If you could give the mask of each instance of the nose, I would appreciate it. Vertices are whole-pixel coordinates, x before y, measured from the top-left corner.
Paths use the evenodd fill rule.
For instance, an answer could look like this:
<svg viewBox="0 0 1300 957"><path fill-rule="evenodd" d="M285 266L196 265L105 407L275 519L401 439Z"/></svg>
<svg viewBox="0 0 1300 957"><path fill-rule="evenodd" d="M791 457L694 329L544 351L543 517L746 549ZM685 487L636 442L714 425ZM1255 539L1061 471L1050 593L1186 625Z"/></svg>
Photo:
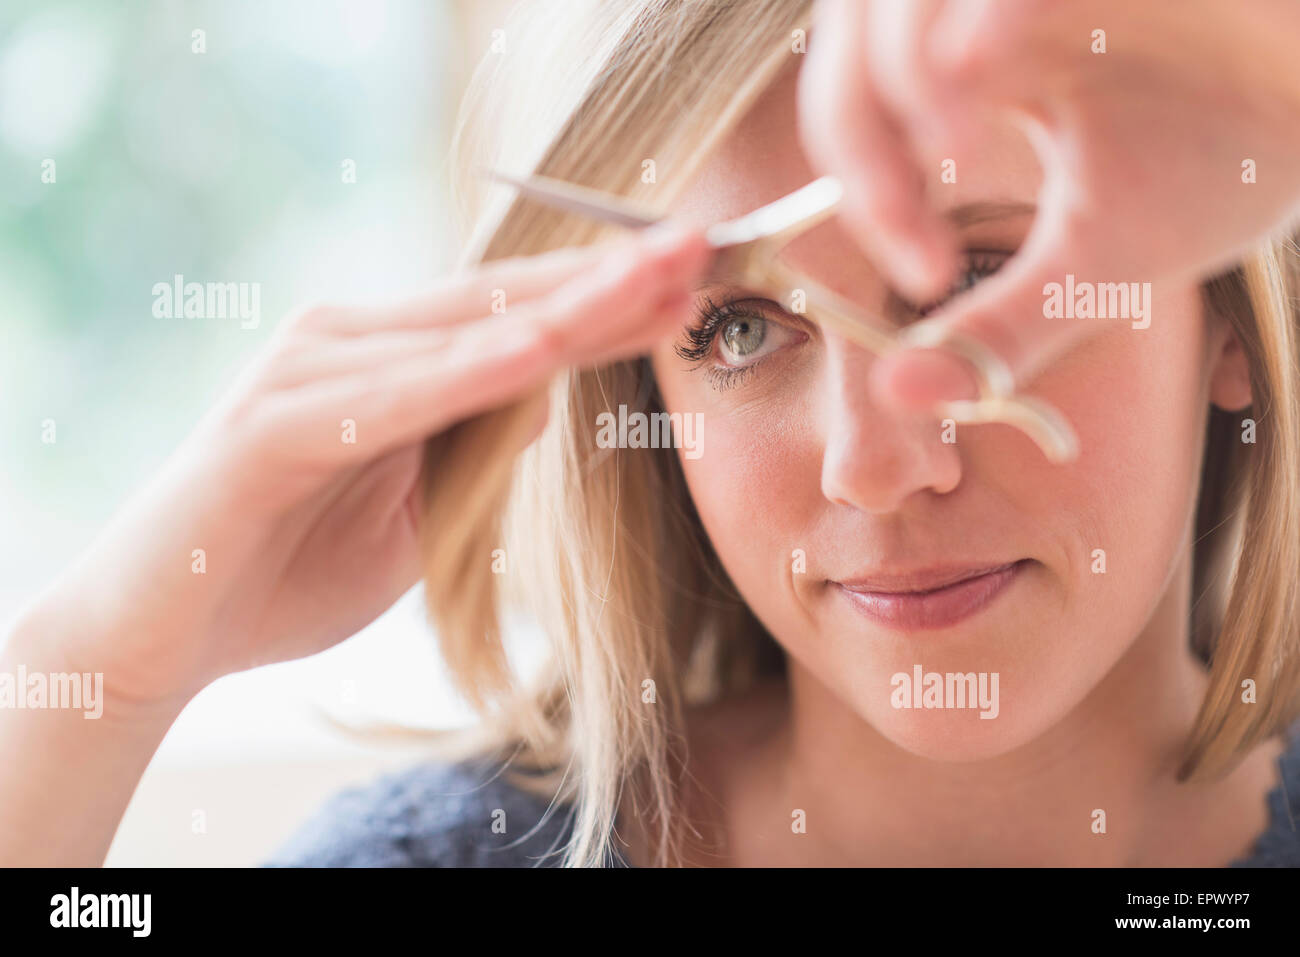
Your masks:
<svg viewBox="0 0 1300 957"><path fill-rule="evenodd" d="M875 514L888 514L899 510L915 493L927 491L944 495L956 488L962 478L962 461L955 442L955 426L946 429L938 418L921 414L885 413L870 397L866 379L873 357L863 349L828 335L824 354L827 365L822 402L825 441L821 477L823 496L831 502Z"/></svg>

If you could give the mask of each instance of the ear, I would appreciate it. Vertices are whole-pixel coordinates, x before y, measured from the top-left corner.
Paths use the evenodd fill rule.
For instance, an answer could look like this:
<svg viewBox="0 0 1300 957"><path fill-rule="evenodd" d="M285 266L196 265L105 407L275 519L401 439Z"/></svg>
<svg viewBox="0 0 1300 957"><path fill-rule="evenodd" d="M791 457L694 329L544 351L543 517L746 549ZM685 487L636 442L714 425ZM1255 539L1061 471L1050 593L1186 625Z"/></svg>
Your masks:
<svg viewBox="0 0 1300 957"><path fill-rule="evenodd" d="M1224 322L1213 346L1212 365L1210 371L1209 396L1212 403L1225 411L1233 412L1242 410L1252 404L1252 394L1247 357L1235 330L1229 323Z"/></svg>

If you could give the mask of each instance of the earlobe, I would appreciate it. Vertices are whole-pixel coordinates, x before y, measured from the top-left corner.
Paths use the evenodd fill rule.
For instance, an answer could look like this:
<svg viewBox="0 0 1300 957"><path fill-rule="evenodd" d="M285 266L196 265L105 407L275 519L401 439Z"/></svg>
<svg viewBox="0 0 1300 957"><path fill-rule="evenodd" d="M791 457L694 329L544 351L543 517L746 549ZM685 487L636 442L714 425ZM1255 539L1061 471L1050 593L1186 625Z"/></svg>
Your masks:
<svg viewBox="0 0 1300 957"><path fill-rule="evenodd" d="M1233 412L1242 410L1252 404L1252 394L1247 357L1236 331L1229 326L1218 348L1210 374L1210 387L1209 396L1212 403L1225 411Z"/></svg>

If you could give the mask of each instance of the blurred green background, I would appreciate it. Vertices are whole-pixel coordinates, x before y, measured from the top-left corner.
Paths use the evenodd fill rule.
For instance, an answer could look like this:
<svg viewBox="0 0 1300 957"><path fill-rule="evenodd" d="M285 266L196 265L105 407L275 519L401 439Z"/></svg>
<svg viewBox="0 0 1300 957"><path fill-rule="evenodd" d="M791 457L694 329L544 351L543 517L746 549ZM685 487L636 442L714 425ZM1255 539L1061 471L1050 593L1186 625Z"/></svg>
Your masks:
<svg viewBox="0 0 1300 957"><path fill-rule="evenodd" d="M424 284L454 262L457 238L450 233L447 157L454 112L470 70L488 51L508 4L491 0L226 0L188 3L7 0L0 8L0 591L0 626L78 554L132 490L146 482L292 306L308 301L385 299ZM261 862L328 794L422 755L418 741L386 747L342 738L320 716L441 728L473 720L445 677L416 589L361 633L319 656L224 677L196 696L169 732L136 791L107 863L245 865ZM153 288L178 274L188 282L260 284L260 324L244 329L239 318L156 318ZM343 163L355 162L355 183L344 182ZM194 30L204 30L204 53L194 52ZM54 420L55 442L43 442L46 421ZM54 183L42 182L47 160L54 161ZM200 833L191 824L200 809L208 825Z"/></svg>
<svg viewBox="0 0 1300 957"><path fill-rule="evenodd" d="M0 484L0 618L9 614L78 552L126 495L153 472L286 311L307 299L383 297L424 282L452 262L455 237L447 234L446 156L451 123L466 75L490 44L490 24L502 5L410 0L228 0L188 3L7 0L0 10ZM155 319L152 288L179 273L188 281L260 283L261 323L244 330L237 318ZM356 183L343 182L343 161L355 161ZM45 420L55 421L55 442L41 441ZM194 52L194 30L204 30L205 52ZM41 179L53 160L55 182Z"/></svg>

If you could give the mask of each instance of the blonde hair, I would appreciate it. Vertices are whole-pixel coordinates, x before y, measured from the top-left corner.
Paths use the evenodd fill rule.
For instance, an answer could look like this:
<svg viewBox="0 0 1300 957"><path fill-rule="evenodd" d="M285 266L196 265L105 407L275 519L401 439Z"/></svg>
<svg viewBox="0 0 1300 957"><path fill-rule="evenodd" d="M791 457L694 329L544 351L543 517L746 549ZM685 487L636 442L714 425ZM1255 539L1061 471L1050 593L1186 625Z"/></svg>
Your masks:
<svg viewBox="0 0 1300 957"><path fill-rule="evenodd" d="M617 451L597 448L592 424L600 412L659 401L645 360L559 375L549 391L467 421L429 441L426 452L425 583L428 605L450 673L485 721L461 749L512 751L519 765L544 773L520 781L571 806L574 825L563 863L574 867L604 864L624 785L648 822L657 864L677 863L685 824L676 813L685 763L683 708L742 690L764 671L782 668L782 655L725 575L695 512L674 452L639 450L634 468ZM506 54L490 54L476 72L463 106L455 147L459 170L470 174L484 166L551 176L634 198L649 208L666 212L712 150L782 70L796 64L808 18L808 0L568 0L519 6L505 28ZM1300 572L1300 394L1294 303L1299 291L1293 248L1275 242L1237 269L1204 285L1207 305L1233 323L1249 358L1258 442L1242 443L1239 416L1211 410L1198 509L1193 637L1211 668L1211 684L1188 740L1180 777L1217 773L1294 717L1299 684L1295 626ZM470 225L466 264L596 242L601 228L498 191L485 195L470 175L461 193ZM502 638L502 614L515 607L543 627L550 651L541 672L526 681L512 665ZM547 400L551 418L540 439L518 453ZM1241 704L1241 682L1249 677L1257 683L1259 705ZM504 547L509 573L493 574L492 555Z"/></svg>

